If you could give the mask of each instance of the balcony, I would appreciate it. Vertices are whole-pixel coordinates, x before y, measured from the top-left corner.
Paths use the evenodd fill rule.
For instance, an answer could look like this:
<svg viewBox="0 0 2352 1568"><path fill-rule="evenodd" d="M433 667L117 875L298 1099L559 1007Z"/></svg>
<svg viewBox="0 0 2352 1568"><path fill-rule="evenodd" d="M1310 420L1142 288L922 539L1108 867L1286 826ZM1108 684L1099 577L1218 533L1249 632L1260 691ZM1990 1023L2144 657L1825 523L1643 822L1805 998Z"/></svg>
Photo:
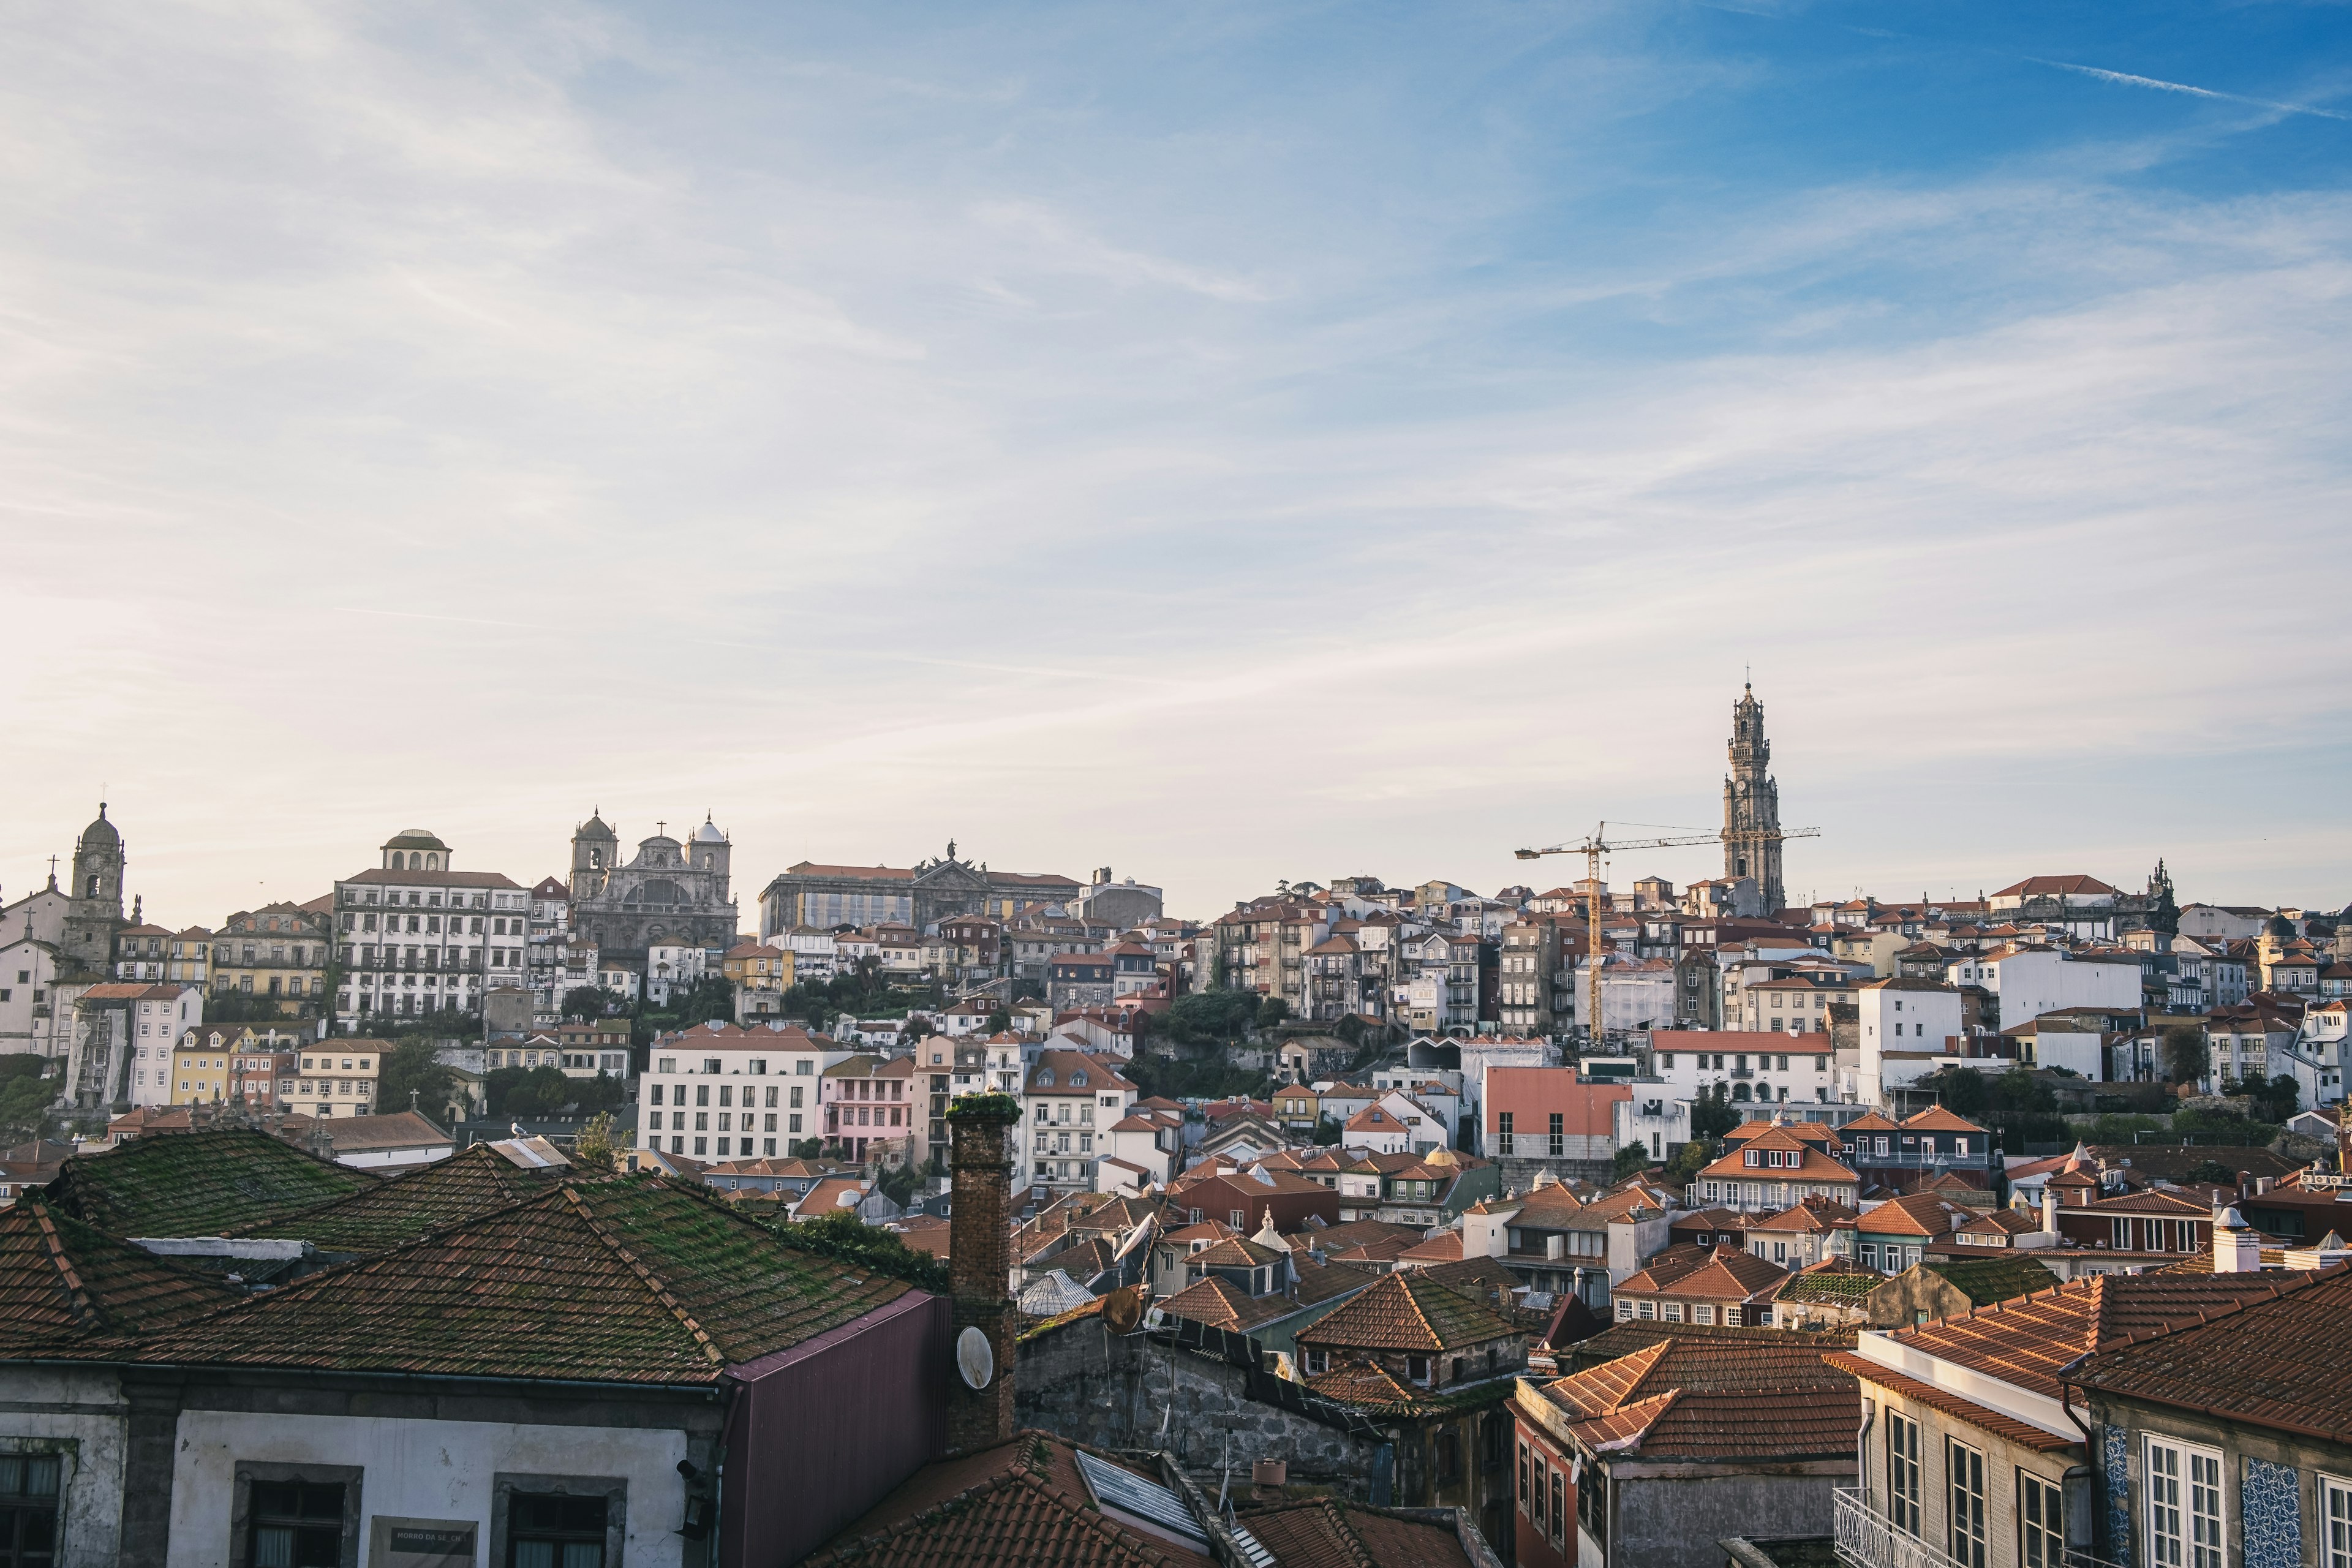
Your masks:
<svg viewBox="0 0 2352 1568"><path fill-rule="evenodd" d="M1854 1568L1964 1568L1959 1563L1935 1545L1901 1531L1894 1522L1870 1507L1867 1494L1860 1489L1834 1489L1834 1549L1839 1561ZM2117 1563L2070 1548L2059 1558L2051 1559L2051 1568L2121 1568Z"/></svg>

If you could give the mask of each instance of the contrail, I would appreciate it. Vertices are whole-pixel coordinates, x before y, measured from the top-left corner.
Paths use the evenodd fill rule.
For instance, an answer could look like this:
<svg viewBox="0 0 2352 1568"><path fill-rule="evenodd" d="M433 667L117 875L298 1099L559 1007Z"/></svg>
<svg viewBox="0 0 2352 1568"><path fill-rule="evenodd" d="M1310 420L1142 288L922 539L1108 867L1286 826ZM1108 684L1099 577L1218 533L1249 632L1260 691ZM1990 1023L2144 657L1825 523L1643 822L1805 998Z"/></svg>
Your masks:
<svg viewBox="0 0 2352 1568"><path fill-rule="evenodd" d="M2265 100L2209 89L2069 62L2026 57L2032 62L2088 76L2104 81L2225 101L2231 101L2284 112L2303 114L2339 121L2352 121L2352 114L2307 105Z"/></svg>

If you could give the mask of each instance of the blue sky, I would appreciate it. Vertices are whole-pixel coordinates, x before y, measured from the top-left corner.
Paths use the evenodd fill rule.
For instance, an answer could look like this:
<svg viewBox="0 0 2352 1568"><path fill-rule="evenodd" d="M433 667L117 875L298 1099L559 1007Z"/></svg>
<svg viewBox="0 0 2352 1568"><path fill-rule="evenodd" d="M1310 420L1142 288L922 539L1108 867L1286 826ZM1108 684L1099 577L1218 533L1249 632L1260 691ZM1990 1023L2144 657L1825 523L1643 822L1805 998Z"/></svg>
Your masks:
<svg viewBox="0 0 2352 1568"><path fill-rule="evenodd" d="M400 826L432 826L474 868L543 875L593 805L633 837L709 808L736 835L746 891L794 858L903 862L952 837L999 867L1134 872L1202 915L1280 878L1517 880L1508 848L1612 819L1714 823L1729 703L1752 664L1791 822L1825 831L1790 856L1794 890L1912 896L2079 869L2135 885L2161 853L2192 898L2341 904L2352 896L2345 719L2352 24L2344 6L315 6L221 0L194 6L27 5L0 25L0 621L13 629L0 890L23 892L107 788L152 909L176 924L321 889ZM1706 875L1703 850L1612 870Z"/></svg>

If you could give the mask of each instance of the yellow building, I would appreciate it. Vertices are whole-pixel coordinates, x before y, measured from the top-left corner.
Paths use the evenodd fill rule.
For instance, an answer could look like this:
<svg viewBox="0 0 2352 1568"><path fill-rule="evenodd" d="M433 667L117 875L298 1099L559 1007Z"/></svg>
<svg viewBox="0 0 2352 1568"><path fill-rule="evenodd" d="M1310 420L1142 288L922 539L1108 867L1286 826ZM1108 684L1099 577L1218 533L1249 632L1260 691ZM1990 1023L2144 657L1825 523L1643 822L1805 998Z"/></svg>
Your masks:
<svg viewBox="0 0 2352 1568"><path fill-rule="evenodd" d="M214 934L208 928L195 926L171 936L167 947L165 979L195 985L209 992L211 946Z"/></svg>
<svg viewBox="0 0 2352 1568"><path fill-rule="evenodd" d="M382 1051L388 1042L363 1037L331 1038L297 1052L293 1092L284 1099L284 1110L323 1118L374 1114Z"/></svg>
<svg viewBox="0 0 2352 1568"><path fill-rule="evenodd" d="M191 1029L173 1048L169 1085L171 1105L221 1102L232 1098L236 1057L233 1040L224 1040L223 1036L242 1033L235 1028Z"/></svg>
<svg viewBox="0 0 2352 1568"><path fill-rule="evenodd" d="M327 912L283 901L232 915L211 942L211 991L215 994L234 993L278 999L279 1013L290 1016L324 1007L331 945Z"/></svg>
<svg viewBox="0 0 2352 1568"><path fill-rule="evenodd" d="M721 959L721 974L731 984L742 989L760 991L782 991L790 989L793 983L793 954L790 951L757 942L745 942L730 949Z"/></svg>

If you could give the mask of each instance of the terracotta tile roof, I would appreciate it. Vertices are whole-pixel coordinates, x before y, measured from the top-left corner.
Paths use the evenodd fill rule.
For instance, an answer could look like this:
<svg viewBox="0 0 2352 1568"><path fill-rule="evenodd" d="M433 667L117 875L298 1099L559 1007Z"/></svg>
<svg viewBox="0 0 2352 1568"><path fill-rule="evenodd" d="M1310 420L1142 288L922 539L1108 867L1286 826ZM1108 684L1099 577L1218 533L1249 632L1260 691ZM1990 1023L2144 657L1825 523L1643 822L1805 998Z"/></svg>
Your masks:
<svg viewBox="0 0 2352 1568"><path fill-rule="evenodd" d="M1317 1393L1350 1405L1400 1405L1412 1404L1420 1396L1375 1363L1359 1361L1347 1363L1307 1380L1307 1386Z"/></svg>
<svg viewBox="0 0 2352 1568"><path fill-rule="evenodd" d="M1853 1172L1824 1153L1818 1145L1790 1135L1785 1129L1774 1129L1738 1146L1698 1173L1700 1178L1778 1182L1802 1181L1833 1183L1854 1183L1857 1179ZM1748 1150L1801 1150L1801 1163L1795 1167L1748 1166L1744 1161Z"/></svg>
<svg viewBox="0 0 2352 1568"><path fill-rule="evenodd" d="M1860 1417L1859 1391L1853 1375L1828 1364L1815 1337L1734 1330L1727 1337L1663 1336L1641 1350L1546 1384L1538 1392L1570 1416L1571 1432L1590 1447L1608 1445L1636 1452L1645 1459L1666 1458L1702 1461L1782 1460L1850 1454Z"/></svg>
<svg viewBox="0 0 2352 1568"><path fill-rule="evenodd" d="M1265 1246L1244 1238L1230 1237L1219 1240L1191 1257L1191 1261L1201 1266L1220 1266L1231 1268L1255 1268L1276 1262L1281 1255Z"/></svg>
<svg viewBox="0 0 2352 1568"><path fill-rule="evenodd" d="M2015 1443L2039 1452L2060 1452L2079 1447L2077 1443L1959 1396L1936 1385L1908 1376L1852 1352L1832 1351L1823 1357L1831 1365Z"/></svg>
<svg viewBox="0 0 2352 1568"><path fill-rule="evenodd" d="M1516 1332L1512 1325L1419 1269L1387 1275L1366 1290L1297 1333L1298 1343L1331 1347L1406 1352L1436 1352L1503 1339Z"/></svg>
<svg viewBox="0 0 2352 1568"><path fill-rule="evenodd" d="M1613 1293L1628 1295L1664 1294L1677 1298L1739 1301L1769 1300L1788 1277L1788 1270L1751 1253L1735 1247L1721 1247L1702 1266L1681 1272L1664 1284L1642 1283L1651 1277L1646 1269L1613 1288Z"/></svg>
<svg viewBox="0 0 2352 1568"><path fill-rule="evenodd" d="M1885 1202L1862 1214L1855 1222L1859 1233L1937 1237L1948 1234L1956 1220L1969 1218L1969 1211L1934 1194L1916 1193Z"/></svg>
<svg viewBox="0 0 2352 1568"><path fill-rule="evenodd" d="M1459 1231L1449 1230L1429 1238L1407 1249L1398 1257L1401 1263L1425 1264L1458 1262L1463 1259L1463 1237Z"/></svg>
<svg viewBox="0 0 2352 1568"><path fill-rule="evenodd" d="M139 1359L156 1362L262 1367L324 1367L492 1377L581 1379L640 1384L715 1384L725 1367L787 1348L896 1300L911 1287L861 1268L782 1246L767 1227L731 1212L697 1182L640 1176L565 1184L539 1197L441 1230L401 1247L320 1272L149 1342Z"/></svg>
<svg viewBox="0 0 2352 1568"><path fill-rule="evenodd" d="M1377 1270L1340 1260L1318 1266L1304 1255L1294 1256L1292 1266L1299 1277L1294 1289L1295 1299L1302 1305L1311 1305L1364 1289L1380 1276Z"/></svg>
<svg viewBox="0 0 2352 1568"><path fill-rule="evenodd" d="M1357 1220L1319 1227L1311 1227L1285 1237L1295 1250L1317 1247L1333 1254L1368 1242L1397 1242L1408 1247L1417 1242L1423 1235L1422 1228L1376 1220Z"/></svg>
<svg viewBox="0 0 2352 1568"><path fill-rule="evenodd" d="M1255 1298L1222 1278L1213 1276L1202 1279L1158 1304L1167 1315L1243 1332L1298 1311L1299 1304L1281 1296Z"/></svg>
<svg viewBox="0 0 2352 1568"><path fill-rule="evenodd" d="M1900 1123L1904 1130L1914 1131L1946 1131L1984 1134L1988 1130L1940 1106L1933 1106L1916 1113Z"/></svg>
<svg viewBox="0 0 2352 1568"><path fill-rule="evenodd" d="M235 1235L305 1240L324 1252L364 1254L384 1250L465 1219L492 1212L548 1190L567 1173L567 1166L526 1171L499 1153L490 1143L478 1143L446 1160L421 1166L330 1203L234 1230Z"/></svg>
<svg viewBox="0 0 2352 1568"><path fill-rule="evenodd" d="M1468 1568L1469 1560L1454 1531L1418 1518L1408 1518L1327 1497L1237 1512L1237 1522L1271 1552L1281 1568Z"/></svg>
<svg viewBox="0 0 2352 1568"><path fill-rule="evenodd" d="M2236 1274L2209 1277L2199 1283L2260 1282L2269 1289L2207 1319L2093 1357L2067 1380L2078 1385L2340 1443L2352 1426L2352 1382L2340 1373L2352 1356L2352 1264L2322 1270L2277 1276ZM2170 1277L2175 1284L2190 1284L2192 1277Z"/></svg>
<svg viewBox="0 0 2352 1568"><path fill-rule="evenodd" d="M1662 1289L1674 1281L1709 1264L1714 1257L1714 1247L1685 1243L1671 1246L1653 1256L1644 1268L1613 1289L1620 1290L1654 1291Z"/></svg>
<svg viewBox="0 0 2352 1568"><path fill-rule="evenodd" d="M65 1336L138 1336L226 1306L238 1298L210 1279L103 1235L67 1215L55 1213L37 1197L27 1196L0 1213L0 1344L13 1349Z"/></svg>
<svg viewBox="0 0 2352 1568"><path fill-rule="evenodd" d="M1779 1213L1746 1223L1746 1230L1786 1234L1823 1234L1854 1225L1859 1210L1837 1201L1813 1194Z"/></svg>
<svg viewBox="0 0 2352 1568"><path fill-rule="evenodd" d="M1035 1432L1022 1432L1004 1444L926 1466L803 1563L803 1568L858 1564L860 1568L1007 1568L1013 1563L1048 1568L1214 1568L1211 1558L1122 1523L1097 1506L1066 1442Z"/></svg>
<svg viewBox="0 0 2352 1568"><path fill-rule="evenodd" d="M1842 1257L1831 1257L1790 1275L1775 1294L1776 1301L1858 1306L1871 1289L1885 1282L1886 1277Z"/></svg>
<svg viewBox="0 0 2352 1568"><path fill-rule="evenodd" d="M46 1191L53 1207L117 1237L188 1237L223 1234L288 1215L378 1184L375 1176L324 1160L257 1130L222 1130L139 1138L101 1153L78 1155L67 1162Z"/></svg>
<svg viewBox="0 0 2352 1568"><path fill-rule="evenodd" d="M2035 1294L1976 1308L1965 1314L1894 1331L1892 1338L1912 1348L2053 1398L2060 1396L2054 1373L2067 1363L2102 1346L2191 1323L2250 1297L2265 1297L2277 1287L2277 1278L2256 1274L2202 1275L2097 1275Z"/></svg>

